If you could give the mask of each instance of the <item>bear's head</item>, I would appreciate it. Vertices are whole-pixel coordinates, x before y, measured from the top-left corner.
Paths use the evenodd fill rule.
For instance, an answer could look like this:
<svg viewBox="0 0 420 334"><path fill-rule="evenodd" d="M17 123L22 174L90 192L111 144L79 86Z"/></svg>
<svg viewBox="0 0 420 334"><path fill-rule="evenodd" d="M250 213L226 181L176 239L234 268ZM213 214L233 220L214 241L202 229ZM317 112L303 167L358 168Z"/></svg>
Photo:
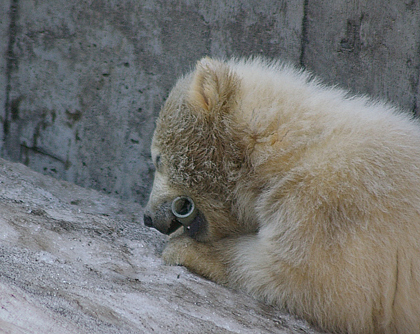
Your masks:
<svg viewBox="0 0 420 334"><path fill-rule="evenodd" d="M240 233L243 228L239 222L234 209L235 198L234 193L239 181L247 172L247 164L246 149L243 138L243 129L236 113L240 107L240 79L226 63L206 58L198 62L195 71L179 80L169 96L158 117L151 147L152 158L156 169L152 192L145 210L145 225L154 227L163 233L170 234L181 226L171 210L171 203L177 196L187 196L193 200L198 212L187 232L198 241L216 240L231 234Z"/></svg>

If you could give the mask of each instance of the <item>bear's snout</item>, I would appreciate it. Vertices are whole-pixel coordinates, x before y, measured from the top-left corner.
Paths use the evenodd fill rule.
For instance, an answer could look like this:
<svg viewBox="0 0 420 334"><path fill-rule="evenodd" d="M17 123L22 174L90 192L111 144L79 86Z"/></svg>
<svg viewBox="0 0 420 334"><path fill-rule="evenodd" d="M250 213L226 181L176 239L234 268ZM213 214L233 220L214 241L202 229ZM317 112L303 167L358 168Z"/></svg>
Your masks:
<svg viewBox="0 0 420 334"><path fill-rule="evenodd" d="M165 202L160 205L156 211L149 211L147 208L144 214L144 224L145 226L154 228L163 234L171 235L171 234L183 226L182 222L176 217L171 209L171 202ZM207 236L207 229L208 225L205 216L198 210L194 209L189 211L195 211L192 219L186 227L184 224L184 228L187 234L192 238L198 240L205 240ZM181 198L180 196L175 199Z"/></svg>
<svg viewBox="0 0 420 334"><path fill-rule="evenodd" d="M144 213L144 225L148 227L151 227L156 229L160 232L168 235L176 231L176 230L182 226L180 222L175 219L175 217L168 222L164 221L160 221L154 222L152 218L148 215Z"/></svg>
<svg viewBox="0 0 420 334"><path fill-rule="evenodd" d="M173 214L171 210L171 202L165 202L160 205L156 211L150 211L146 209L146 211L144 214L144 226L151 227L156 229L160 232L168 235L174 232L183 225L179 222Z"/></svg>

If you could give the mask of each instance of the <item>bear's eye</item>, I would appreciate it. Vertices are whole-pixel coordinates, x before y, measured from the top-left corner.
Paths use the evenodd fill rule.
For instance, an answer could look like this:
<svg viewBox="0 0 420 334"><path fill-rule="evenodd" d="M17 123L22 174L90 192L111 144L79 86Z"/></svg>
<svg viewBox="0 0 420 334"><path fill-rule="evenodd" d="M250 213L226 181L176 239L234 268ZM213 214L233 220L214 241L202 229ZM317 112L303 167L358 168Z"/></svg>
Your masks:
<svg viewBox="0 0 420 334"><path fill-rule="evenodd" d="M161 156L159 155L158 154L155 158L154 164L157 171L158 170L159 170L161 166Z"/></svg>

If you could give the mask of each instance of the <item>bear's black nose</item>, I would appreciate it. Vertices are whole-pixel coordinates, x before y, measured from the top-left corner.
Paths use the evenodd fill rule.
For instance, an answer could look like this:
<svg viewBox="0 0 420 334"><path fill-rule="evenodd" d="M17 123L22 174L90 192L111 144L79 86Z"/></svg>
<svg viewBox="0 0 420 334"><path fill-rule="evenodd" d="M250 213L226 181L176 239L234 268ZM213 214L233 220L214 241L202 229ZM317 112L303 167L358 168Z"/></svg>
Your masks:
<svg viewBox="0 0 420 334"><path fill-rule="evenodd" d="M151 217L145 214L144 215L144 225L148 227L152 227L153 226L153 222Z"/></svg>

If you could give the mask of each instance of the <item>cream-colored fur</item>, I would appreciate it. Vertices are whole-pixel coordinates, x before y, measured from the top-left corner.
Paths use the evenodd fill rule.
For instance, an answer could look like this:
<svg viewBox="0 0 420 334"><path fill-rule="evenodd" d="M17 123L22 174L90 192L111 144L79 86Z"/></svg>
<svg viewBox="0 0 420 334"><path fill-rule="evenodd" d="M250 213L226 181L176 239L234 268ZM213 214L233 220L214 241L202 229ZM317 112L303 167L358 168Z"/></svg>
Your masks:
<svg viewBox="0 0 420 334"><path fill-rule="evenodd" d="M326 87L308 74L280 64L259 59L221 61L205 58L198 63L194 72L179 80L161 111L152 143L152 155L157 167L154 185L146 211L154 226L164 231L173 221L168 204L178 195L191 196L205 220L196 236L180 230L171 238L163 254L167 263L184 265L193 271L228 286L243 289L260 299L276 304L326 330L339 333L420 333L420 127L417 120L387 104L349 95L339 89Z"/></svg>

